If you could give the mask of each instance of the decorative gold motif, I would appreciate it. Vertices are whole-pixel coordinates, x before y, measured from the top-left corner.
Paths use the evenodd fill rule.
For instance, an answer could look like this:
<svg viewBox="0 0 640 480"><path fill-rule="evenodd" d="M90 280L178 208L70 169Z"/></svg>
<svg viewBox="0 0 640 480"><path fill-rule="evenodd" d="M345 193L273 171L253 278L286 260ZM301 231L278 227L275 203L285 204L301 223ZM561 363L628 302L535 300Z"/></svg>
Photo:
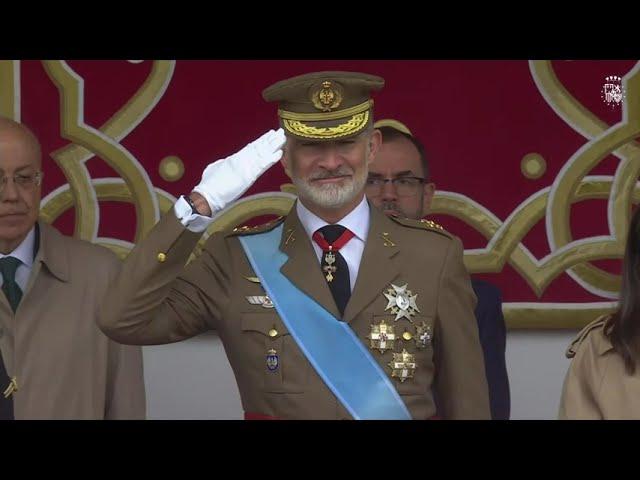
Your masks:
<svg viewBox="0 0 640 480"><path fill-rule="evenodd" d="M633 139L640 130L638 107L640 88L639 63L625 76L628 95L622 122L610 127L586 109L566 90L547 61L530 61L530 68L536 84L544 99L568 125L587 138L589 142L577 151L563 167L550 188L545 188L529 198L514 210L503 224L471 200L463 212L461 208L454 215L473 225L490 240L487 248L476 251L464 259L470 272L500 271L507 260L529 284L537 294L541 295L553 279L565 272L586 290L595 295L613 300L620 288L620 278L587 262L611 258L622 258L631 205L640 201L636 184L640 168L636 159L640 154L640 145ZM546 304L530 302L504 305L505 319L509 328L579 328L603 313L609 313L614 309L613 302ZM596 198L608 200L608 220L610 235L572 240L568 218L571 205L577 202ZM545 216L550 253L541 260L537 259L519 242ZM621 161L613 177L590 177L586 175L609 154L617 156Z"/></svg>
<svg viewBox="0 0 640 480"><path fill-rule="evenodd" d="M555 304L543 303L503 303L502 308L506 325L513 329L574 329L579 330L591 322L596 318L613 313L617 308L617 302L602 302L566 304L560 303Z"/></svg>
<svg viewBox="0 0 640 480"><path fill-rule="evenodd" d="M543 157L539 154L535 153L529 153L522 158L521 165L521 170L523 174L526 178L534 180L539 178L543 176L546 171L546 162Z"/></svg>
<svg viewBox="0 0 640 480"><path fill-rule="evenodd" d="M0 60L0 116L11 119L18 122L21 120L20 109L20 60Z"/></svg>
<svg viewBox="0 0 640 480"><path fill-rule="evenodd" d="M392 370L391 374L392 378L398 378L402 383L409 378L413 378L417 366L414 355L409 353L405 349L400 353L393 353L393 360L388 365Z"/></svg>
<svg viewBox="0 0 640 480"><path fill-rule="evenodd" d="M299 121L289 120L283 119L283 125L286 130L295 135L302 137L314 139L327 139L338 138L358 133L365 128L369 120L369 111L355 115L345 122L333 127L327 127L321 128L305 124Z"/></svg>
<svg viewBox="0 0 640 480"><path fill-rule="evenodd" d="M583 107L566 89L557 78L549 61L530 61L531 73L544 99L568 125L587 138L588 143L569 159L550 188L545 188L525 200L503 219L499 219L479 203L462 195L439 191L434 199L432 212L453 216L472 226L487 239L487 247L465 252L465 264L471 273L500 272L507 262L524 278L536 295L542 295L551 282L565 271L590 293L603 297L608 301L576 304L510 303L504 305L505 319L509 328L579 328L600 314L613 310L615 297L620 287L620 278L589 263L605 258L621 258L629 220L629 204L640 202L640 190L637 186L640 146L637 141L640 122L638 118L638 67L625 76L627 96L624 106L628 113L617 126L611 127ZM175 65L174 61L156 61L148 78L135 95L103 125L94 127L86 124L81 114L84 97L84 81L63 61L47 61L42 64L60 93L62 135L72 143L53 153L53 158L66 176L68 184L60 187L42 201L40 215L43 221L52 222L70 208L76 209L75 236L107 246L123 258L136 243L97 236L100 223L98 202L111 200L135 204L137 217L136 241L143 237L157 221L160 213L168 211L176 198L152 186L141 164L120 143L152 110L169 86ZM253 217L265 214L286 214L292 206L294 189L287 194L275 192L243 199L218 216L196 247L197 252L212 233L228 229ZM570 205L590 199L609 200L610 237L573 240L567 219ZM20 61L0 61L0 114L19 120L21 95L19 77ZM523 237L546 216L550 245L549 254L541 259L535 258L523 243ZM312 129L301 121L300 133L319 139L353 133L366 126L369 120L368 116L357 121L353 118L335 130ZM120 179L91 179L85 162L97 155L124 178ZM621 159L614 177L586 176L608 153ZM317 112L318 116L345 115L345 111Z"/></svg>
<svg viewBox="0 0 640 480"><path fill-rule="evenodd" d="M625 77L625 88L628 93L627 99L623 105L624 113L622 121L591 140L574 154L564 166L551 187L546 212L546 219L549 244L551 251L562 250L571 245L597 244L604 258L620 257L623 253L630 213L631 195L640 171L640 164L635 159L626 158L617 169L613 184L614 195L609 202L609 223L612 227L609 237L579 241L573 241L569 220L571 201L577 187L583 178L611 153L617 153L621 145L637 145L636 139L640 133L640 113L638 109L640 102L640 62ZM565 272L591 293L602 295L601 289L587 281L587 277L594 277L603 280L610 279L612 275L596 266L588 264L582 264L569 269ZM551 83L559 82L551 70L546 73L550 75ZM531 64L539 67L538 74L544 69L544 64ZM568 103L577 102L569 94ZM610 296L617 296L617 288ZM551 98L545 100L555 102Z"/></svg>
<svg viewBox="0 0 640 480"><path fill-rule="evenodd" d="M520 242L529 230L543 218L548 195L548 188L538 194L531 196L514 211L503 224L493 216L487 214L487 209L473 200L445 192L440 192L433 198L432 213L446 213L460 219L477 230L490 241L486 248L473 251L465 254L465 264L470 273L491 272L500 272L507 260L519 274L524 278L535 293L540 296L552 280L563 273L566 269L587 259L595 259L614 254L601 250L597 242L587 244L579 243L570 248L550 254L542 261L537 260ZM611 180L591 179L587 177L581 184L572 203L589 199L607 199L611 186ZM613 283L600 280L600 289L615 290L617 276L610 275ZM633 201L640 202L640 188L636 188ZM570 304L570 310L579 306L575 304ZM594 277L589 278L595 282Z"/></svg>
<svg viewBox="0 0 640 480"><path fill-rule="evenodd" d="M61 102L61 135L75 143L50 154L66 176L75 200L76 212L75 237L91 241L96 241L99 224L99 212L96 198L92 189L90 176L84 163L94 155L99 157L120 174L132 192L132 201L136 208L137 217L136 242L143 238L159 219L158 205L154 189L143 167L120 142L130 132L147 116L165 92L173 74L176 61L154 61L151 73L144 84L125 105L98 130L84 123L84 82L64 61L43 61L44 69L60 92Z"/></svg>
<svg viewBox="0 0 640 480"><path fill-rule="evenodd" d="M342 89L339 85L329 81L324 81L322 84L321 89L313 91L311 95L311 100L315 108L327 112L335 109L342 103L343 95Z"/></svg>
<svg viewBox="0 0 640 480"><path fill-rule="evenodd" d="M382 355L387 350L393 350L396 338L393 325L388 325L383 321L379 324L371 324L371 333L367 337L370 341L370 348L379 350Z"/></svg>
<svg viewBox="0 0 640 480"><path fill-rule="evenodd" d="M389 303L385 308L385 311L390 310L392 314L396 315L395 321L404 318L412 322L411 316L415 316L416 312L420 312L416 304L416 299L418 295L413 295L411 291L407 289L407 284L401 287L391 284L391 287L384 294Z"/></svg>
<svg viewBox="0 0 640 480"><path fill-rule="evenodd" d="M185 170L183 162L178 156L172 155L166 157L162 159L159 165L159 173L162 178L166 181L173 182L180 180L184 174Z"/></svg>

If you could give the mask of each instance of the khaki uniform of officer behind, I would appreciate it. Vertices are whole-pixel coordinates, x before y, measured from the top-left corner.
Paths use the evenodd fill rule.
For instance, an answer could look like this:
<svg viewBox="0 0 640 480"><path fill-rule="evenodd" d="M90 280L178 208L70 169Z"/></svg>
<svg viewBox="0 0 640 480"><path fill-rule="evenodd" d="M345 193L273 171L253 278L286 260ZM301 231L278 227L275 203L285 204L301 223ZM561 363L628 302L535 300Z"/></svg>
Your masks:
<svg viewBox="0 0 640 480"><path fill-rule="evenodd" d="M99 326L114 340L132 344L160 344L180 341L209 330L218 331L237 380L245 412L285 419L346 419L351 417L304 356L271 303L247 259L238 237L260 233L284 222L279 249L289 257L280 272L337 318L341 318L312 245L294 209L285 218L261 227L213 235L198 258L185 268L184 264L201 236L186 229L172 211L165 216L142 243L133 250L105 300ZM390 219L370 206L370 224L355 286L342 319L346 321L393 383L414 419L426 419L437 415L446 418L490 418L489 403L483 360L473 309L476 301L463 262L462 242L434 224L402 219ZM358 135L372 124L372 103L368 93L383 86L383 80L369 75L339 72L324 72L281 81L263 92L266 100L280 102L279 118L287 135L314 141L334 140Z"/></svg>

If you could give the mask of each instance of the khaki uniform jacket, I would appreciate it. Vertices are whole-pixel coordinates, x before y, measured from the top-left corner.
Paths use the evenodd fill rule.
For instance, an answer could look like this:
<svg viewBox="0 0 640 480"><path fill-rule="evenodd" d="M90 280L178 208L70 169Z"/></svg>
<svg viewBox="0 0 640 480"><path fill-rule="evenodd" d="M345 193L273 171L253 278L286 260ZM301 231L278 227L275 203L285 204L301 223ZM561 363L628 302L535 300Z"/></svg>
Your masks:
<svg viewBox="0 0 640 480"><path fill-rule="evenodd" d="M614 349L604 332L610 316L603 316L594 321L582 330L567 350L567 358L573 358L564 382L559 414L559 419L640 419L640 369L631 375L626 371L623 359Z"/></svg>
<svg viewBox="0 0 640 480"><path fill-rule="evenodd" d="M274 309L251 303L247 298L265 295L237 237L274 228L276 223L252 230L214 235L207 242L202 254L184 270L184 265L200 236L185 229L171 211L131 253L106 298L99 320L102 330L113 339L128 344L161 344L180 341L208 330L217 330L235 374L245 412L287 419L350 419L350 415L325 384L301 351ZM476 301L462 257L463 251L460 241L443 231L412 220L393 221L371 207L370 227L355 286L343 318L367 347L371 347L372 326L384 322L394 326L398 338L392 350L369 350L388 374L414 419L426 419L436 415L436 400L440 417L456 419L490 419L488 392L482 354L473 310ZM309 239L296 215L295 206L284 221L280 248L289 258L281 270L294 284L335 316L340 316ZM410 320L398 319L386 308L389 302L383 294L393 285L405 286L415 295L419 310ZM416 369L413 377L401 381L388 365L403 350L415 356ZM430 328L432 339L418 346L416 325ZM267 363L271 350L278 356L278 368L270 370ZM413 335L411 341L400 338L405 330Z"/></svg>
<svg viewBox="0 0 640 480"><path fill-rule="evenodd" d="M105 248L65 236L49 225L40 222L40 244L27 285L15 316L4 294L0 293L0 348L9 376L16 377L18 389L13 395L15 419L144 419L146 408L141 348L137 347L125 347L110 340L97 328L96 321L100 302L110 282L114 279L121 264L115 255Z"/></svg>

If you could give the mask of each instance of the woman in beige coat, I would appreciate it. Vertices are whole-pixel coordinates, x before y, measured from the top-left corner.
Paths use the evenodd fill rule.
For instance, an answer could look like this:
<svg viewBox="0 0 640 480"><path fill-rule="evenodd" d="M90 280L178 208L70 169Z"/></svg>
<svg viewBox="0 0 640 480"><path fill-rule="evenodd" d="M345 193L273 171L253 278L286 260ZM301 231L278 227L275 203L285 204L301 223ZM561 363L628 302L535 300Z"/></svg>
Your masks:
<svg viewBox="0 0 640 480"><path fill-rule="evenodd" d="M568 349L566 356L573 359L565 379L560 406L559 419L640 419L640 371L638 363L640 356L640 208L635 211L630 224L623 267L622 287L618 310L612 315L600 317L583 329Z"/></svg>

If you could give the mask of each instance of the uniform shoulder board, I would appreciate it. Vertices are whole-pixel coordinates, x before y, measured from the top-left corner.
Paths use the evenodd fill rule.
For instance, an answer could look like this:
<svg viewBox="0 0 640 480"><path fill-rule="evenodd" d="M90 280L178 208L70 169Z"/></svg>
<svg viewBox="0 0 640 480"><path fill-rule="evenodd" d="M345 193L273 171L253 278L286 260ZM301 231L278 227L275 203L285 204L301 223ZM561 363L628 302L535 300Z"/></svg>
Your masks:
<svg viewBox="0 0 640 480"><path fill-rule="evenodd" d="M264 224L252 227L246 226L242 226L234 228L228 235L229 236L249 235L266 232L271 230L275 228L279 225L284 221L285 217L281 216Z"/></svg>
<svg viewBox="0 0 640 480"><path fill-rule="evenodd" d="M395 222L407 227L431 231L438 233L449 238L452 237L450 233L445 230L442 226L430 220L423 219L417 220L407 218L399 216L392 216L388 218L390 218L395 221Z"/></svg>
<svg viewBox="0 0 640 480"><path fill-rule="evenodd" d="M567 358L573 358L576 354L579 347L583 342L589 335L589 334L598 329L603 329L608 321L612 317L609 315L602 315L587 325L582 329L571 343L567 350L565 354Z"/></svg>

